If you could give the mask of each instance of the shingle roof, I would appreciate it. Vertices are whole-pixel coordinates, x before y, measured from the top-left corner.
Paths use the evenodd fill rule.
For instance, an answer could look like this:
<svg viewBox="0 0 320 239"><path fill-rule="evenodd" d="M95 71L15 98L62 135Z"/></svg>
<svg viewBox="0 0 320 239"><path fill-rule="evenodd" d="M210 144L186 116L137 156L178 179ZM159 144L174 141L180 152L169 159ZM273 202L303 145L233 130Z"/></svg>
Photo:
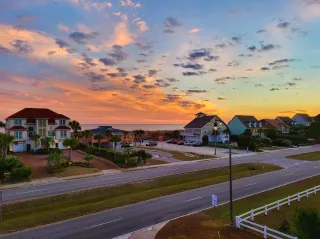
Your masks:
<svg viewBox="0 0 320 239"><path fill-rule="evenodd" d="M312 122L312 117L311 117L307 114L303 114L299 113L296 115L299 115L305 120L308 122Z"/></svg>
<svg viewBox="0 0 320 239"><path fill-rule="evenodd" d="M91 130L92 134L96 135L97 134L104 134L106 130L111 130L113 134L114 133L120 133L124 131L120 129L111 128L113 127L111 126L99 126L98 128L94 129Z"/></svg>
<svg viewBox="0 0 320 239"><path fill-rule="evenodd" d="M262 122L263 120L263 125L262 127L270 128L271 125L272 127L277 129L281 129L284 124L284 122L283 124L280 120L274 119L263 119Z"/></svg>
<svg viewBox="0 0 320 239"><path fill-rule="evenodd" d="M249 127L249 122L254 122L258 123L259 122L254 116L244 115L238 115L234 116L236 117L247 127ZM253 126L252 127L253 129Z"/></svg>
<svg viewBox="0 0 320 239"><path fill-rule="evenodd" d="M14 118L24 118L29 119L29 118L33 119L37 119L41 118L46 119L69 119L69 118L61 114L59 114L49 109L41 108L26 108L8 117L7 118L7 119Z"/></svg>
<svg viewBox="0 0 320 239"><path fill-rule="evenodd" d="M275 117L279 119L284 123L289 126L292 126L293 125L293 121L290 117L284 116L277 116L279 117Z"/></svg>
<svg viewBox="0 0 320 239"><path fill-rule="evenodd" d="M194 119L183 128L201 128L203 127L208 123L215 117L216 117L216 115L213 115L209 116L204 116L197 118Z"/></svg>
<svg viewBox="0 0 320 239"><path fill-rule="evenodd" d="M14 126L9 129L7 130L12 131L27 131L27 129L25 127L21 126Z"/></svg>

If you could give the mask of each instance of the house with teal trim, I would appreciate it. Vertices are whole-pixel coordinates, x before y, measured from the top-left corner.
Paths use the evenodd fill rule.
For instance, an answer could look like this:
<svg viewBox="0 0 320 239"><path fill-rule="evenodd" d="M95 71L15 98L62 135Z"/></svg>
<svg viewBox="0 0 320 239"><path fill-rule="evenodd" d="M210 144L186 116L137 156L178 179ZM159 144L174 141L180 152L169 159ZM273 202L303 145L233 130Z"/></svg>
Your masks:
<svg viewBox="0 0 320 239"><path fill-rule="evenodd" d="M250 129L252 131L252 135L257 135L259 134L258 131L259 128L262 128L262 123L255 118L254 116L242 115L235 115L232 119L228 124L229 130L231 131L231 135L238 135L243 134L246 129Z"/></svg>

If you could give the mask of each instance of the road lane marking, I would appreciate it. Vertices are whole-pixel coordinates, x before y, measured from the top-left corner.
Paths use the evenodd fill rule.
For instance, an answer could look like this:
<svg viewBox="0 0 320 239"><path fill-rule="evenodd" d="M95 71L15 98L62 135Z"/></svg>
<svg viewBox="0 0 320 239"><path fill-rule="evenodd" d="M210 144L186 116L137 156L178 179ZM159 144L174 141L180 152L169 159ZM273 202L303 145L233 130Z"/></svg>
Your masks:
<svg viewBox="0 0 320 239"><path fill-rule="evenodd" d="M48 190L46 189L40 189L42 190L36 190L24 192L18 193L15 194L23 194L36 192L41 191Z"/></svg>
<svg viewBox="0 0 320 239"><path fill-rule="evenodd" d="M290 174L286 174L285 176L289 176L293 174L294 173L288 173Z"/></svg>
<svg viewBox="0 0 320 239"><path fill-rule="evenodd" d="M188 202L196 200L201 198L203 197L199 197L191 199L185 201L183 202Z"/></svg>
<svg viewBox="0 0 320 239"><path fill-rule="evenodd" d="M245 185L245 188L247 186L251 186L257 184L257 182L255 183L253 183Z"/></svg>
<svg viewBox="0 0 320 239"><path fill-rule="evenodd" d="M313 168L316 169L320 167L320 166L316 166L316 167Z"/></svg>
<svg viewBox="0 0 320 239"><path fill-rule="evenodd" d="M99 224L94 225L87 228L85 229L89 229L97 227L111 223L121 220L123 219L121 218L117 218L119 219L114 220Z"/></svg>

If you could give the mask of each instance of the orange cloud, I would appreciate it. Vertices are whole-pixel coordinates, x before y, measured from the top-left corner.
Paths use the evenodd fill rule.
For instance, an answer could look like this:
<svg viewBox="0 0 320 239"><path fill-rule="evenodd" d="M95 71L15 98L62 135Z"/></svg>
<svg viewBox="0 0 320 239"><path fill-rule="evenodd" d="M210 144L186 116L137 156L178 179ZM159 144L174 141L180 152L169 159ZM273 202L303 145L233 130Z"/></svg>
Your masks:
<svg viewBox="0 0 320 239"><path fill-rule="evenodd" d="M196 33L200 31L201 30L202 30L204 29L194 28L190 30L189 29L189 33Z"/></svg>
<svg viewBox="0 0 320 239"><path fill-rule="evenodd" d="M127 26L126 22L121 22L119 23L118 23L115 29L114 36L112 41L112 45L115 44L124 46L129 44L133 42L134 40L132 36L127 28Z"/></svg>
<svg viewBox="0 0 320 239"><path fill-rule="evenodd" d="M138 21L137 24L138 25L141 32L147 31L148 29L147 23L144 21Z"/></svg>

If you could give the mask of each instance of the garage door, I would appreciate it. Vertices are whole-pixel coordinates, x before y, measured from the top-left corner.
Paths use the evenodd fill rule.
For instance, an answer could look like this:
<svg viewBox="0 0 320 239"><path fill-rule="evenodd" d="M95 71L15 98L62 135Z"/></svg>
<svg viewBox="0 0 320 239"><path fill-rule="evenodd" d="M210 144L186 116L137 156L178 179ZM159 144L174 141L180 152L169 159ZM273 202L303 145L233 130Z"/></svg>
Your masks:
<svg viewBox="0 0 320 239"><path fill-rule="evenodd" d="M63 142L59 142L58 144L58 148L61 149L67 149L67 147L63 145Z"/></svg>
<svg viewBox="0 0 320 239"><path fill-rule="evenodd" d="M13 144L13 152L24 152L24 143L19 143L17 144Z"/></svg>

